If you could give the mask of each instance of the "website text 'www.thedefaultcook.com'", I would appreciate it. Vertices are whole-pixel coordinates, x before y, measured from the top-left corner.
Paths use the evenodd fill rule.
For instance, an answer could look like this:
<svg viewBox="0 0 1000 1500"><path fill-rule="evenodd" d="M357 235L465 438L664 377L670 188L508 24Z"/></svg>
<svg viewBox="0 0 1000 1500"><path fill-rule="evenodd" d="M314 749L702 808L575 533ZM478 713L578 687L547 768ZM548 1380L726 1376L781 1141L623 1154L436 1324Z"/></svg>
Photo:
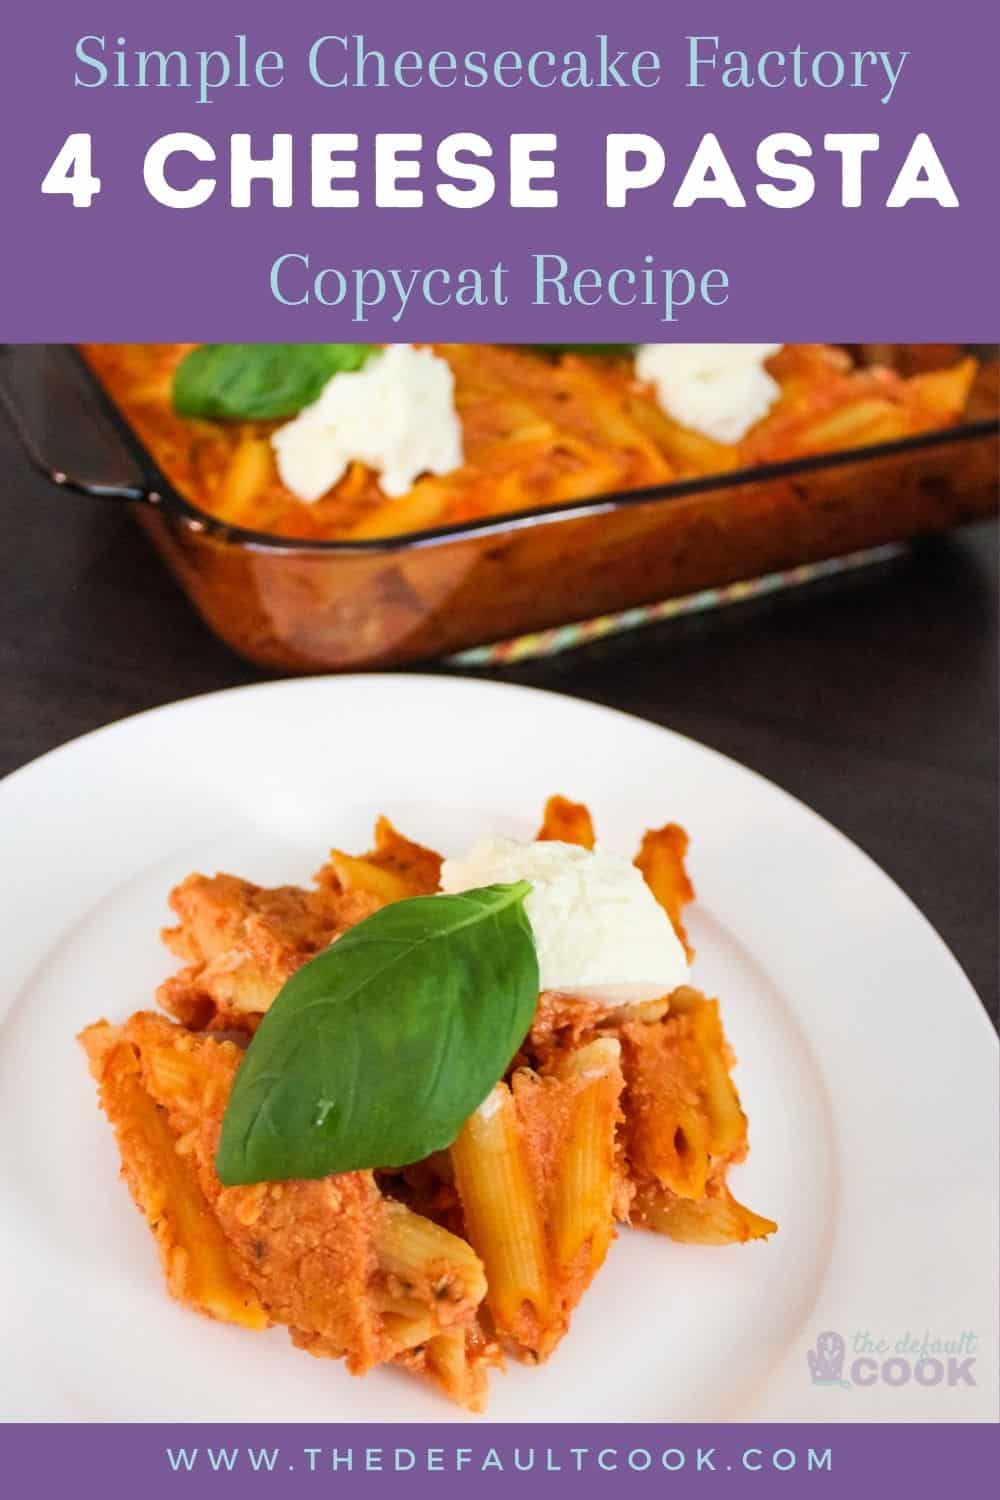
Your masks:
<svg viewBox="0 0 1000 1500"><path fill-rule="evenodd" d="M682 1472L832 1472L834 1451L828 1446L733 1446L702 1444L695 1446L545 1446L496 1444L480 1446L269 1446L166 1446L164 1462L175 1473L315 1474L327 1476L396 1473L531 1473L536 1474Z"/></svg>

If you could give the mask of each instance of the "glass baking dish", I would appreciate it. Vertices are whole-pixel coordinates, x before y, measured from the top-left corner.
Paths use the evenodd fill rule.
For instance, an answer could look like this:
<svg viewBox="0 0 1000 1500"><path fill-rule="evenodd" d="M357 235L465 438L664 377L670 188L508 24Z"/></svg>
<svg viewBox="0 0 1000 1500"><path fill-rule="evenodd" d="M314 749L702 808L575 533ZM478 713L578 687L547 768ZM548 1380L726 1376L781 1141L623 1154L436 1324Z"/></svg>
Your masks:
<svg viewBox="0 0 1000 1500"><path fill-rule="evenodd" d="M359 669L402 664L655 602L954 526L995 512L998 504L997 368L995 361L981 368L968 419L952 428L869 447L820 455L395 537L352 541L292 541L227 525L198 508L169 485L73 349L59 345L6 345L0 352L0 396L32 462L58 486L129 505L207 624L238 653L266 668L295 672Z"/></svg>

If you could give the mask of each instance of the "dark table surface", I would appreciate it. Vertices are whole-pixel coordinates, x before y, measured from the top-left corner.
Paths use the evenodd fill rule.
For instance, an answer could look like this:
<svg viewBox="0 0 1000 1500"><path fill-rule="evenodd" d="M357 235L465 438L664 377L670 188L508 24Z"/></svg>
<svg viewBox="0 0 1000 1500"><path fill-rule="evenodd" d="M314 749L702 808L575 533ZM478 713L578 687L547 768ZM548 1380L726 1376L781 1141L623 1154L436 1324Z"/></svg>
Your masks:
<svg viewBox="0 0 1000 1500"><path fill-rule="evenodd" d="M762 602L690 618L490 674L612 705L688 734L756 769L808 803L868 852L920 906L954 951L995 1022L997 1017L998 578L996 529L990 522L919 546L897 561ZM232 655L201 625L127 514L51 489L30 473L5 424L0 420L5 535L0 650L3 713L0 725L0 775L75 736L128 714L195 694L255 680L261 675Z"/></svg>

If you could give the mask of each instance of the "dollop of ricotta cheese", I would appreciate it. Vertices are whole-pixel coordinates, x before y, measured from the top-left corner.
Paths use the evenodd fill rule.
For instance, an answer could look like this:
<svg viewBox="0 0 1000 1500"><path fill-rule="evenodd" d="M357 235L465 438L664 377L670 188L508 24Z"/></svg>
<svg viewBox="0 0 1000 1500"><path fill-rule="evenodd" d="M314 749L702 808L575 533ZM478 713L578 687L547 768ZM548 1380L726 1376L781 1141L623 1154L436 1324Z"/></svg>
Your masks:
<svg viewBox="0 0 1000 1500"><path fill-rule="evenodd" d="M448 364L431 350L402 344L390 345L370 357L361 369L332 376L315 402L274 432L271 439L281 480L302 502L315 503L342 477L351 461L359 461L378 472L381 490L392 499L408 492L421 473L445 474L463 463L462 433L454 399L454 376Z"/></svg>
<svg viewBox="0 0 1000 1500"><path fill-rule="evenodd" d="M524 903L535 941L542 988L619 1005L662 997L689 980L687 957L667 915L656 901L639 870L622 856L555 841L525 843L493 835L478 841L464 857L445 860L440 881L444 892L455 893L487 885L527 880L533 886Z"/></svg>
<svg viewBox="0 0 1000 1500"><path fill-rule="evenodd" d="M721 443L736 443L767 413L781 392L777 382L764 367L765 361L784 347L779 344L677 344L640 344L634 360L637 377L652 384L660 407L679 423Z"/></svg>

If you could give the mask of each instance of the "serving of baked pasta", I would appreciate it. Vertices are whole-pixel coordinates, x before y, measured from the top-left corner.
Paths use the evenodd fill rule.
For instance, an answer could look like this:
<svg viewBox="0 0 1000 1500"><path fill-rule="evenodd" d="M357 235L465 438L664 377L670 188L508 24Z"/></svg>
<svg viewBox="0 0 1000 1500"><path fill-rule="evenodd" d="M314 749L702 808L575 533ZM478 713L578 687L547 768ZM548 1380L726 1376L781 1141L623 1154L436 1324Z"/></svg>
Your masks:
<svg viewBox="0 0 1000 1500"><path fill-rule="evenodd" d="M283 1323L297 1347L342 1361L354 1375L388 1362L427 1378L466 1410L484 1410L489 1372L509 1357L534 1365L553 1353L621 1225L708 1247L763 1238L777 1226L733 1197L726 1176L747 1152L747 1129L716 1001L690 986L683 910L694 894L685 866L687 834L674 823L647 832L632 863L597 846L588 808L553 796L534 843L484 839L460 859L446 859L406 838L381 816L368 854L333 851L309 887L263 888L232 875L189 875L169 896L177 922L163 937L182 965L156 993L160 1009L86 1027L80 1037L120 1151L123 1176L154 1237L170 1294L197 1312L255 1331Z"/></svg>

